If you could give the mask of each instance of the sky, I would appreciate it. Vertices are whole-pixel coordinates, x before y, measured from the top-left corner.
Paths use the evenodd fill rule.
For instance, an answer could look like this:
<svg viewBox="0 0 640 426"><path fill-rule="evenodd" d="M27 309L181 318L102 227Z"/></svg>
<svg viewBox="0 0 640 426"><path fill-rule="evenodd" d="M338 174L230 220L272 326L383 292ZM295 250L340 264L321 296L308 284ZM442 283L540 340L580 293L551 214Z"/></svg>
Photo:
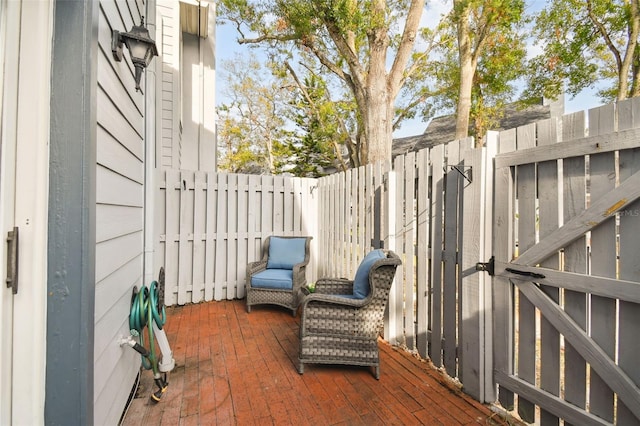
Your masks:
<svg viewBox="0 0 640 426"><path fill-rule="evenodd" d="M216 32L216 73L217 77L216 86L216 104L223 104L226 98L221 83L224 71L222 65L224 61L232 59L238 55L245 55L250 48L237 44L238 35L234 27L228 25L217 25ZM587 89L572 99L569 95L565 96L565 114L581 111L599 106L603 103L595 96L595 89ZM393 134L395 138L411 136L422 134L429 123L417 118L412 120L405 120ZM423 24L431 27L450 6L450 1L442 0L433 0L429 2L429 9L423 15ZM540 9L547 2L543 0L528 0L528 7L532 10ZM256 49L252 50L257 53Z"/></svg>

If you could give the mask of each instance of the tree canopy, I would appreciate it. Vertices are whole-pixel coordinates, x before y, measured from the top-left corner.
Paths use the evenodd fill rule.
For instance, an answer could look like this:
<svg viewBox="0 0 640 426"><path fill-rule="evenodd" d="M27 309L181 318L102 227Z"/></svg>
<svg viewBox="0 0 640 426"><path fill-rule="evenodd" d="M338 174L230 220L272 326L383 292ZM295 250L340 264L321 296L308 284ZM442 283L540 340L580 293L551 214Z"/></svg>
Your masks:
<svg viewBox="0 0 640 426"><path fill-rule="evenodd" d="M375 161L390 161L395 100L407 76L412 72L411 63L425 0L376 0L363 2L355 0L278 0L270 1L222 0L219 5L219 14L235 24L240 35L239 43L257 43L282 52L292 48L308 54L333 75L351 94L355 103L356 127L347 144L352 144L350 160L351 166L355 167Z"/></svg>
<svg viewBox="0 0 640 426"><path fill-rule="evenodd" d="M576 95L582 90L597 83L604 83L605 87L598 93L603 101L620 100L640 94L640 51L637 44L640 27L640 8L638 0L554 0L537 15L533 35L542 49L542 53L533 58L530 65L533 71L529 80L529 86L525 96L533 97L542 94L551 98L556 97L565 91L572 95Z"/></svg>
<svg viewBox="0 0 640 426"><path fill-rule="evenodd" d="M277 112L281 133L274 130L265 150L258 150L250 144L260 144L255 137L240 144L236 159L251 164L262 162L262 171L277 172L285 169L302 176L316 176L333 167L343 169L391 159L392 132L405 120L421 116L426 120L437 114L455 113L457 119L456 139L472 135L481 143L484 133L496 125L508 104L518 97L525 101L556 98L564 92L574 95L598 82L610 83L600 94L604 101L639 95L640 87L640 48L636 45L640 23L639 0L552 0L532 15L526 15L527 0L452 0L449 11L436 19L423 13L430 10L423 0L221 0L218 5L219 19L236 27L239 44L260 47L269 58L271 74L282 80L272 89L280 92L282 108ZM222 125L235 124L226 113L232 105L224 105L221 118ZM540 53L527 60L532 48ZM245 129L236 128L236 133L245 133Z"/></svg>

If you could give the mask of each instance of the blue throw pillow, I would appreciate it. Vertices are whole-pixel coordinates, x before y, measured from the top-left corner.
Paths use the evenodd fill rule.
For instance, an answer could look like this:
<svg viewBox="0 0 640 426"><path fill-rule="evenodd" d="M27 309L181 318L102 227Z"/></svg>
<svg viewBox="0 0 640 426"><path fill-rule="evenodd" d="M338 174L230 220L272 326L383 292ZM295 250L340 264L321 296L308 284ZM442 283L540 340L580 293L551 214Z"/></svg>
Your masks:
<svg viewBox="0 0 640 426"><path fill-rule="evenodd" d="M368 296L370 291L369 280L369 272L372 266L377 260L386 258L384 251L379 249L369 252L363 259L358 268L354 279L353 288L353 292L354 298L362 299Z"/></svg>
<svg viewBox="0 0 640 426"><path fill-rule="evenodd" d="M268 269L293 269L293 265L303 262L305 258L305 248L306 238L290 238L270 237L269 246L269 252L267 266Z"/></svg>

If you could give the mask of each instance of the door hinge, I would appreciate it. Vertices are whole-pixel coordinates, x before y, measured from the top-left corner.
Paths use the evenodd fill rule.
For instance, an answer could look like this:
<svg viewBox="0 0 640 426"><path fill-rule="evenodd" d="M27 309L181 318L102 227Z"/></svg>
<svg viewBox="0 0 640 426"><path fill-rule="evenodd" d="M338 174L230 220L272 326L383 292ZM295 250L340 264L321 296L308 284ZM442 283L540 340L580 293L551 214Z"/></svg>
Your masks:
<svg viewBox="0 0 640 426"><path fill-rule="evenodd" d="M7 239L7 271L6 284L7 288L11 288L13 294L17 294L18 288L18 241L19 243L18 227L14 227L13 230L8 232Z"/></svg>
<svg viewBox="0 0 640 426"><path fill-rule="evenodd" d="M490 276L494 276L495 266L495 259L493 255L489 260L488 262L478 262L475 267L476 271L484 271L488 272Z"/></svg>

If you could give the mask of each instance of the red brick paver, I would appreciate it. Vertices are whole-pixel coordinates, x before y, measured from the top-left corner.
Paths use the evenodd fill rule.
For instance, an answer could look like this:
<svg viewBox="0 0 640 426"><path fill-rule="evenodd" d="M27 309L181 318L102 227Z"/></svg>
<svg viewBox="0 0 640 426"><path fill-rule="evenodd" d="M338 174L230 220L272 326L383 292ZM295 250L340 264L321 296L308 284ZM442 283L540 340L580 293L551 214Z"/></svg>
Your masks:
<svg viewBox="0 0 640 426"><path fill-rule="evenodd" d="M133 400L124 418L123 425L282 425L373 425L377 424L438 425L504 424L488 408L461 392L430 364L380 340L381 358L381 380L374 378L369 368L342 366L306 365L304 376L297 373L298 327L299 318L293 318L290 312L276 307L256 307L247 315L243 300L206 303L169 308L165 328L177 366L169 376L169 388L158 404L150 403L149 396L154 389L151 371L142 371L138 397Z"/></svg>

